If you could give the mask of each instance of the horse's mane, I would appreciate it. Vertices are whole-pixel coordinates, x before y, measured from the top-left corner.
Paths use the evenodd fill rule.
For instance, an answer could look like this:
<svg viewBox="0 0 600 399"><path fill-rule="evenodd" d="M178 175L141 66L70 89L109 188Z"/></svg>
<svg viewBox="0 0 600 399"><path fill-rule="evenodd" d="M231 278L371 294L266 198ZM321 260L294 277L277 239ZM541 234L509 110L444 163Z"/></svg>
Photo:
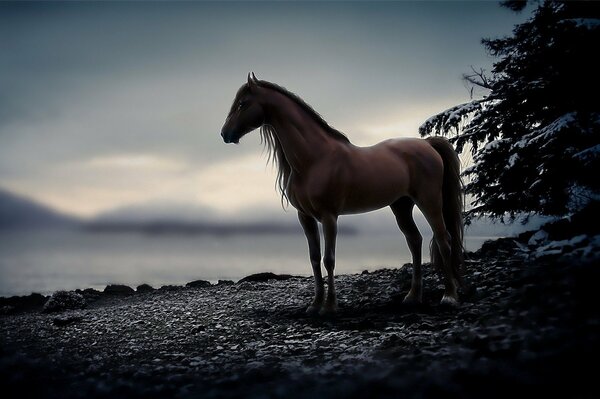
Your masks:
<svg viewBox="0 0 600 399"><path fill-rule="evenodd" d="M317 112L301 98L296 94L277 84L262 80L258 80L257 83L259 86L271 89L287 97L292 100L314 119L319 125L322 128L332 137L340 141L349 143L347 136L329 125L318 112Z"/></svg>
<svg viewBox="0 0 600 399"><path fill-rule="evenodd" d="M288 187L292 170L291 166L287 160L273 126L265 124L260 129L261 144L264 144L268 154L268 163L271 163L275 165L277 169L276 186L281 194L282 205L284 205L284 201L289 203L289 198L287 194L287 187Z"/></svg>
<svg viewBox="0 0 600 399"><path fill-rule="evenodd" d="M289 198L287 194L287 190L290 180L292 169L284 154L283 149L273 126L266 124L260 128L261 143L265 144L268 154L268 162L275 164L277 168L276 186L281 193L282 197L282 202L289 202ZM349 139L342 133L332 127L323 119L321 115L317 112L300 97L281 86L264 80L257 80L258 86L274 90L290 99L303 109L306 113L312 117L324 131L337 140L342 142L349 143ZM244 85L238 92L232 106L231 113L236 105L239 97L246 93L248 86Z"/></svg>

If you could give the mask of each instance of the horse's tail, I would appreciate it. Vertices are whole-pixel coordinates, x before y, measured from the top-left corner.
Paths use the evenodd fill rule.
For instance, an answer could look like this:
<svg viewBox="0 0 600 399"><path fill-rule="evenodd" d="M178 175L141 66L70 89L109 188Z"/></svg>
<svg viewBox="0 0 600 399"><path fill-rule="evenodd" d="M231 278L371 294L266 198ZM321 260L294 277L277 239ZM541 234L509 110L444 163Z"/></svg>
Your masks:
<svg viewBox="0 0 600 399"><path fill-rule="evenodd" d="M460 174L460 160L457 153L448 140L442 137L431 137L426 139L431 146L439 153L443 160L444 171L442 191L443 205L443 216L447 231L450 235L451 255L450 261L452 270L457 281L462 285L463 281L464 245L463 246L464 226L463 218L464 202L464 186ZM435 265L439 265L441 260L439 249L432 239L430 248L432 261Z"/></svg>

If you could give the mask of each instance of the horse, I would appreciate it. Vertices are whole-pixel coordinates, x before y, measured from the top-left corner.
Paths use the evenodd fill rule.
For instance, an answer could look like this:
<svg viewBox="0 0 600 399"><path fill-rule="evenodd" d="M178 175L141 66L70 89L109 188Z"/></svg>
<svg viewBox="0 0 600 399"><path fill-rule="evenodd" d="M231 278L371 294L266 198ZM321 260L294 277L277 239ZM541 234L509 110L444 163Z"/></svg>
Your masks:
<svg viewBox="0 0 600 399"><path fill-rule="evenodd" d="M442 137L389 139L369 147L360 147L352 144L347 136L332 127L310 106L297 95L274 83L257 79L254 73L249 73L247 79L237 92L221 132L223 142L238 144L243 136L260 127L261 141L267 146L270 160L277 166L277 186L281 192L282 202L286 201L297 210L298 218L307 239L315 286L315 297L305 311L310 314L330 314L338 311L334 277L337 224L339 215L362 213L390 206L401 231L405 237L412 256L413 271L410 289L402 303L414 305L422 302L421 235L413 219L412 212L415 205L421 210L434 233L430 248L432 262L442 274L445 288L440 304L453 307L458 305L458 288L462 283L464 190L460 175L460 159L449 141ZM321 269L321 253L318 223L322 225L324 240L323 264L327 273L327 296Z"/></svg>

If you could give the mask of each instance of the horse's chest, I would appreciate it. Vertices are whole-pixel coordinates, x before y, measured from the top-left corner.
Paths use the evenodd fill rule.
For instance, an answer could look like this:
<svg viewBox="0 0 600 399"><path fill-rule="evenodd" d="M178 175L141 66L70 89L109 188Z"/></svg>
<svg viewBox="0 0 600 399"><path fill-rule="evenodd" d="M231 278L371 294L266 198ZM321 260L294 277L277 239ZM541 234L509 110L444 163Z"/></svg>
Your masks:
<svg viewBox="0 0 600 399"><path fill-rule="evenodd" d="M309 215L314 215L314 210L311 204L310 198L307 192L307 189L298 178L291 180L289 185L287 194L291 204L297 209L302 212Z"/></svg>
<svg viewBox="0 0 600 399"><path fill-rule="evenodd" d="M333 197L326 192L330 187L322 176L309 176L304 177L296 176L292 176L288 189L288 195L290 202L295 208L304 213L318 218L323 211L331 207L329 201Z"/></svg>

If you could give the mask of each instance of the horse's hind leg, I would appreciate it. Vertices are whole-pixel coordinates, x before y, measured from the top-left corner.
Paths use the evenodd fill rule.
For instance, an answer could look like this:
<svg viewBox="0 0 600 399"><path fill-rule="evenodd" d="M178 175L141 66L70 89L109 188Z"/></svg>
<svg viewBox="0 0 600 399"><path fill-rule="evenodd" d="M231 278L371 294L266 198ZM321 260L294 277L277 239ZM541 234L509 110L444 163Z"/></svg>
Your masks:
<svg viewBox="0 0 600 399"><path fill-rule="evenodd" d="M309 254L315 281L315 296L312 302L307 309L306 312L310 314L315 314L320 311L324 300L324 286L321 269L321 260L320 239L318 227L316 219L298 211L298 217L306 236L309 249Z"/></svg>
<svg viewBox="0 0 600 399"><path fill-rule="evenodd" d="M390 206L396 218L397 223L400 229L405 236L409 249L412 255L413 271L410 290L404 299L403 303L408 304L418 304L422 302L422 272L421 268L422 254L422 237L414 221L412 214L414 206L414 201L408 197L402 197Z"/></svg>
<svg viewBox="0 0 600 399"><path fill-rule="evenodd" d="M450 262L451 251L450 238L444 221L442 209L442 201L441 194L439 198L432 196L429 201L425 201L418 204L425 216L432 229L434 235L434 239L432 243L432 263L440 267L444 277L445 291L441 301L442 305L456 306L458 303L457 282L454 277Z"/></svg>

